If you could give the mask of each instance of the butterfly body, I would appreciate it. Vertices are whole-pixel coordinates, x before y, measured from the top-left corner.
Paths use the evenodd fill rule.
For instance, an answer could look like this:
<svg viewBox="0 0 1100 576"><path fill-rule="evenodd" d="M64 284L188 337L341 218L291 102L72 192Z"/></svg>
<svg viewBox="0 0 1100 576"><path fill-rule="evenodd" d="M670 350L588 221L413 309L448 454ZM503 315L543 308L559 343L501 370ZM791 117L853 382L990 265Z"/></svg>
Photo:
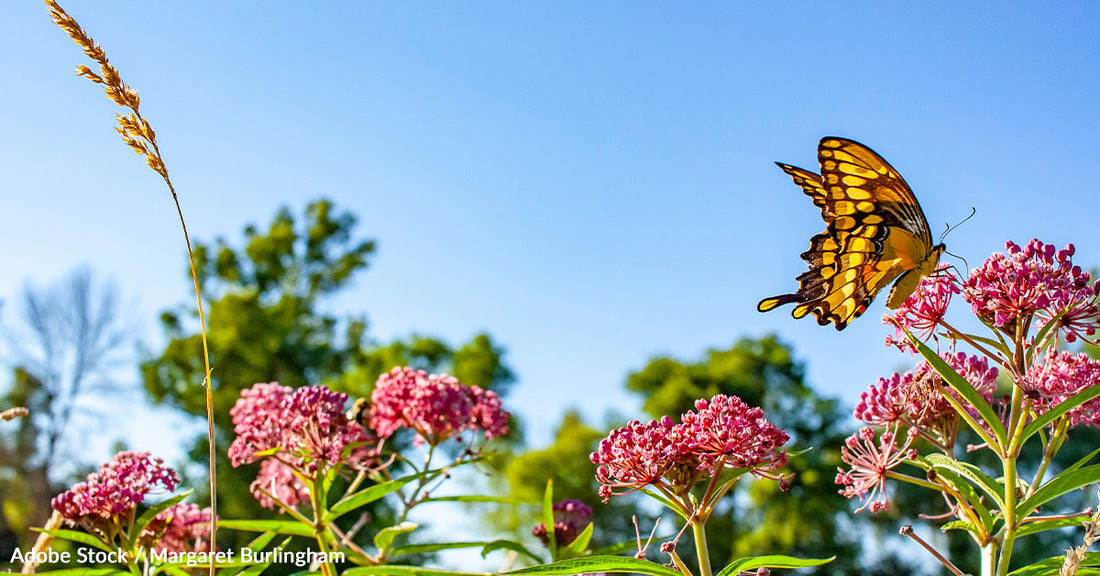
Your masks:
<svg viewBox="0 0 1100 576"><path fill-rule="evenodd" d="M784 164L777 163L802 189L820 209L828 229L811 238L811 247L800 256L811 268L798 277L798 292L765 299L758 304L758 311L765 312L784 304L793 303L792 317L800 318L812 313L822 326L832 322L839 331L863 313L881 289L894 282L886 306L891 309L897 308L916 288L922 278L933 273L944 250L943 244L933 245L926 218L910 188L897 171L876 153L858 142L836 137L826 137L820 141L818 152L821 174Z"/></svg>

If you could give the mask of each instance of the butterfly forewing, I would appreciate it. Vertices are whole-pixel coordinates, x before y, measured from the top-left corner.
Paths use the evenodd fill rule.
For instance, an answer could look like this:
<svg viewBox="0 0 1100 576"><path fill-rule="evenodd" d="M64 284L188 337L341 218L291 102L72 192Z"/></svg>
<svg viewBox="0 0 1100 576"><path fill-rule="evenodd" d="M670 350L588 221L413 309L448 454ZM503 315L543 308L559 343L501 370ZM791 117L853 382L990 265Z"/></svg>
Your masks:
<svg viewBox="0 0 1100 576"><path fill-rule="evenodd" d="M896 171L884 159L862 144L841 138L827 137L818 145L821 175L785 164L778 164L793 179L821 210L827 229L811 238L810 248L800 256L809 264L809 270L798 277L799 288L796 293L765 299L758 306L759 311L768 311L782 304L796 303L791 315L798 319L812 313L822 325L832 322L839 330L864 312L880 290L907 271L919 271L917 280L929 270L928 259L938 259L939 249L933 249L926 219L910 188ZM911 277L904 287L905 296L912 292Z"/></svg>

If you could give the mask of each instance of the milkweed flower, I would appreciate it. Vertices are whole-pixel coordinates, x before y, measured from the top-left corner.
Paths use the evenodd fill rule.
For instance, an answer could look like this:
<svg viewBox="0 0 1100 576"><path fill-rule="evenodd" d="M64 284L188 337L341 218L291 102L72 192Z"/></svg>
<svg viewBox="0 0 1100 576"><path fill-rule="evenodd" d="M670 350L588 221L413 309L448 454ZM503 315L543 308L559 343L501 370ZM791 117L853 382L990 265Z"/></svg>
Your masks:
<svg viewBox="0 0 1100 576"><path fill-rule="evenodd" d="M948 264L941 264L932 275L926 277L918 284L917 288L897 309L884 315L882 321L895 327L895 335L886 337L885 342L886 346L894 346L903 351L917 352L905 333L906 329L924 343L935 334L935 330L945 315L953 295L960 293L958 281L954 275L950 273Z"/></svg>
<svg viewBox="0 0 1100 576"><path fill-rule="evenodd" d="M557 546L565 546L574 541L581 531L587 526L593 515L592 509L579 500L571 499L565 499L552 505L554 521L554 538ZM548 545L549 539L545 523L539 523L533 530L533 535L539 538L544 545Z"/></svg>
<svg viewBox="0 0 1100 576"><path fill-rule="evenodd" d="M889 506L885 485L885 481L889 472L907 460L915 459L918 455L916 450L909 447L916 433L911 429L902 445L897 444L898 426L892 426L883 431L876 444L875 440L875 429L866 426L845 440L845 444L841 450L843 462L849 466L848 471L840 467L834 483L844 486L839 492L849 499L857 497L866 501L855 513L868 509L873 513L887 510Z"/></svg>
<svg viewBox="0 0 1100 576"><path fill-rule="evenodd" d="M304 469L312 471L318 463L336 464L342 461L366 466L374 456L370 446L377 440L366 429L348 417L344 410L348 395L333 391L323 386L311 386L294 389L273 383L261 383L244 390L230 412L236 437L227 452L234 467L254 462L265 457L257 454L276 450L286 458L293 460ZM350 454L344 453L351 446Z"/></svg>
<svg viewBox="0 0 1100 576"><path fill-rule="evenodd" d="M265 458L260 465L260 470L256 478L250 485L250 490L261 506L274 510L279 502L293 508L303 501L309 501L310 493L309 488L303 479L299 477L291 467L276 458Z"/></svg>
<svg viewBox="0 0 1100 576"><path fill-rule="evenodd" d="M1038 314L1041 322L1048 322L1065 311L1057 326L1069 343L1080 337L1090 341L1100 321L1100 308L1098 304L1099 285L1093 282L1089 274L1073 264L1071 258L1075 250L1071 243L1061 250L1033 238L1023 249L1009 240L1005 253L994 254L975 270L963 284L962 293L964 299L971 303L973 312L982 319L1006 331L1014 329L1018 322Z"/></svg>
<svg viewBox="0 0 1100 576"><path fill-rule="evenodd" d="M643 424L636 420L608 434L589 458L597 467L596 478L601 485L599 493L606 503L612 496L631 492L653 485L677 494L684 494L699 481L720 473L719 467L746 469L756 476L785 481L777 469L786 464L787 456L781 447L790 437L764 418L762 410L750 407L734 396L717 395L709 400L696 400L696 410L683 414L681 423L675 423L667 416Z"/></svg>
<svg viewBox="0 0 1100 576"><path fill-rule="evenodd" d="M116 454L111 462L105 463L95 472L89 474L84 482L78 483L52 500L50 505L71 525L77 524L106 533L111 527L125 526L139 504L151 493L162 491L171 492L179 484L179 477L175 470L165 465L162 459L153 457L149 452L123 451Z"/></svg>
<svg viewBox="0 0 1100 576"><path fill-rule="evenodd" d="M853 416L869 425L886 426L902 421L908 424L928 428L945 419L954 417L955 411L943 394L954 394L953 390L947 387L943 379L927 361L922 361L914 369L903 374L896 373L887 378L879 378L877 383L861 394ZM995 390L998 368L989 366L987 358L959 353L942 353L940 357L988 400Z"/></svg>
<svg viewBox="0 0 1100 576"><path fill-rule="evenodd" d="M1037 414L1044 414L1069 398L1087 389L1100 384L1100 362L1083 353L1059 352L1050 347L1040 363L1032 367L1022 385L1025 391L1035 398L1032 406ZM1100 398L1095 398L1067 412L1071 425L1075 426L1083 424L1100 428Z"/></svg>
<svg viewBox="0 0 1100 576"><path fill-rule="evenodd" d="M157 514L143 534L143 540L157 539L155 547L158 551L176 553L199 552L207 552L211 550L209 538L210 534L211 508L200 508L196 504L181 502Z"/></svg>
<svg viewBox="0 0 1100 576"><path fill-rule="evenodd" d="M368 424L380 437L387 438L403 428L410 428L417 433L413 443L437 445L468 430L482 432L489 440L507 434L510 414L503 410L499 395L476 386L466 386L452 376L429 374L425 371L404 367L397 367L380 376L372 393Z"/></svg>

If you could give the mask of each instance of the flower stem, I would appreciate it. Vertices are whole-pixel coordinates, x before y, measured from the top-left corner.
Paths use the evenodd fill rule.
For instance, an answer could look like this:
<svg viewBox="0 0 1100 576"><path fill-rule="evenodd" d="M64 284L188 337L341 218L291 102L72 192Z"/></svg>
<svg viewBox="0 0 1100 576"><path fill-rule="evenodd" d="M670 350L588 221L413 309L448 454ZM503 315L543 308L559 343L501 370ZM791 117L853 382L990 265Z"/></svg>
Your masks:
<svg viewBox="0 0 1100 576"><path fill-rule="evenodd" d="M693 518L691 523L696 549L700 571L700 576L712 576L712 570L709 557L709 553L705 530L705 522L698 518Z"/></svg>

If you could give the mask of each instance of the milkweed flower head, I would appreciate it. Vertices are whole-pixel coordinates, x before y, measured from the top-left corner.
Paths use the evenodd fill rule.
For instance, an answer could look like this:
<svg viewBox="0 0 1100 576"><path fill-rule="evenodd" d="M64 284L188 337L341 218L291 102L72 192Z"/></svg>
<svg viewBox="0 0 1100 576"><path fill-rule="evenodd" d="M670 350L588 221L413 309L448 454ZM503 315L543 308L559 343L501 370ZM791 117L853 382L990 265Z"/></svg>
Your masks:
<svg viewBox="0 0 1100 576"><path fill-rule="evenodd" d="M1090 275L1071 262L1075 249L1071 243L1060 249L1033 239L1022 248L1011 241L1006 242L1006 252L993 255L978 268L972 271L962 288L963 298L972 305L973 312L983 320L1007 332L1014 330L1018 323L1038 315L1040 326L1064 312L1057 327L1069 343L1081 338L1092 341L1100 320L1100 308L1098 304L1099 285L1093 282Z"/></svg>
<svg viewBox="0 0 1100 576"><path fill-rule="evenodd" d="M425 371L404 367L397 367L380 376L372 393L369 420L370 427L382 438L390 437L403 427L416 431L414 443L436 445L458 436L465 431L481 431L489 440L507 434L510 414L503 410L499 395L476 386L466 386L452 376L429 374Z"/></svg>
<svg viewBox="0 0 1100 576"><path fill-rule="evenodd" d="M147 527L142 536L143 541L156 540L155 550L174 553L209 552L211 548L209 539L210 535L211 511L209 507L203 508L191 503L181 502L157 514Z"/></svg>
<svg viewBox="0 0 1100 576"><path fill-rule="evenodd" d="M934 336L937 327L944 317L953 295L960 293L958 280L949 270L949 264L939 264L934 274L924 278L910 296L895 310L884 314L882 321L895 327L895 335L885 337L886 346L894 346L903 351L917 352L904 332L907 330L923 342Z"/></svg>
<svg viewBox="0 0 1100 576"><path fill-rule="evenodd" d="M838 492L849 499L857 497L866 501L855 513L868 509L873 513L887 510L889 506L885 486L887 474L902 463L917 457L917 451L909 447L916 434L912 428L900 446L897 438L899 427L895 425L884 430L875 443L875 429L866 426L845 440L845 444L841 450L843 462L848 465L850 469L839 468L835 483L844 487Z"/></svg>
<svg viewBox="0 0 1100 576"><path fill-rule="evenodd" d="M276 449L282 457L295 462L303 470L312 471L321 463L333 465L342 462L367 466L375 456L372 446L376 440L372 434L345 414L344 408L347 398L346 394L335 392L323 386L311 386L294 389L273 383L261 383L242 391L241 396L230 411L236 437L229 449L229 456L234 468L266 457L258 454Z"/></svg>
<svg viewBox="0 0 1100 576"><path fill-rule="evenodd" d="M107 533L109 528L126 525L140 503L150 494L161 491L169 492L175 489L179 482L179 477L175 470L165 465L162 459L153 457L149 452L123 451L116 454L111 462L105 463L95 472L89 474L84 482L78 483L52 500L51 505L70 525L78 524Z"/></svg>
<svg viewBox="0 0 1100 576"><path fill-rule="evenodd" d="M261 461L260 470L256 478L250 485L250 490L261 506L271 509L277 508L277 501L292 508L304 501L308 501L310 496L309 488L306 483L290 466L275 458L267 458Z"/></svg>
<svg viewBox="0 0 1100 576"><path fill-rule="evenodd" d="M1059 352L1050 347L1041 362L1031 368L1023 385L1024 391L1035 398L1032 406L1037 414L1044 414L1075 395L1100 384L1100 361L1094 360L1085 353ZM1084 425L1100 427L1100 398L1095 398L1070 410L1067 415L1072 426Z"/></svg>
<svg viewBox="0 0 1100 576"><path fill-rule="evenodd" d="M879 378L877 383L862 393L854 412L856 418L871 426L888 426L899 424L915 427L943 441L952 441L957 423L957 413L945 395L950 394L958 398L955 392L945 384L943 377L926 361L922 361L914 369L903 374L896 373L887 378ZM958 353L942 353L941 356L952 369L970 383L987 401L991 399L995 390L998 368L989 366L987 358Z"/></svg>
<svg viewBox="0 0 1100 576"><path fill-rule="evenodd" d="M785 481L778 469L786 464L787 456L782 447L789 439L788 434L766 420L761 409L747 406L738 397L717 395L709 400L696 400L696 410L683 414L681 423L675 423L667 416L644 423L634 421L610 433L590 456L590 460L597 465L596 477L601 485L599 493L605 502L612 496L631 492L653 485L683 495L700 480L712 477L723 468L746 469L755 476Z"/></svg>
<svg viewBox="0 0 1100 576"><path fill-rule="evenodd" d="M560 547L568 545L576 539L580 532L587 526L593 515L592 509L579 500L571 499L565 499L552 505L554 521L554 534L556 545ZM539 523L533 530L533 534L546 546L549 542L548 532L545 523Z"/></svg>

